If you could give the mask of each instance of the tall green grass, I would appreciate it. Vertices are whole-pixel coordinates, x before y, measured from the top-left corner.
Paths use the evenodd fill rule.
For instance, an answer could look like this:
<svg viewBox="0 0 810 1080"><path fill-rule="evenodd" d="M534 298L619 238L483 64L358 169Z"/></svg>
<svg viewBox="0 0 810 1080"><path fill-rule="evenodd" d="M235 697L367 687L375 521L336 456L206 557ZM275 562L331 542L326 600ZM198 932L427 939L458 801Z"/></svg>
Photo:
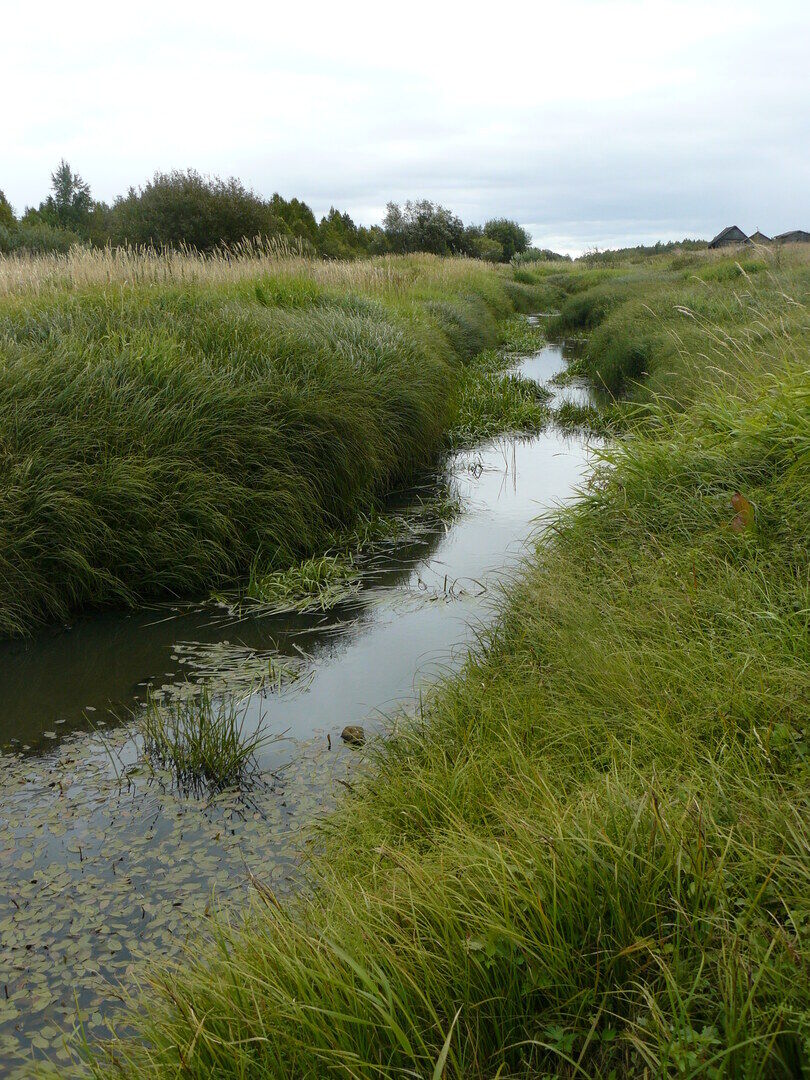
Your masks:
<svg viewBox="0 0 810 1080"><path fill-rule="evenodd" d="M147 598L202 594L245 575L258 556L269 573L324 548L333 532L371 510L385 493L426 465L441 447L460 366L475 350L497 343L499 319L529 302L532 290L472 261L413 257L355 264L342 270L291 260L223 263L141 256L131 259L85 254L80 264L52 267L0 301L0 636L24 633L45 622L66 621L89 606L134 604Z"/></svg>
<svg viewBox="0 0 810 1080"><path fill-rule="evenodd" d="M537 283L542 303L553 303L558 312L547 321L550 336L588 334L579 368L601 389L614 396L630 396L637 399L666 398L677 407L692 399L696 390L718 377L733 384L737 371L769 367L790 340L792 349L807 349L810 321L802 302L810 287L810 267L806 251L742 259L705 252L693 252L685 269L680 256L660 257L611 269L593 270L575 265Z"/></svg>
<svg viewBox="0 0 810 1080"><path fill-rule="evenodd" d="M552 1077L800 1077L810 1069L810 676L810 375L807 344L776 321L765 354L729 348L725 378L695 365L683 400L652 400L624 439L605 450L586 495L547 523L531 561L510 590L502 619L459 676L441 684L412 722L399 725L323 829L309 894L282 908L262 893L241 925L217 923L207 956L159 973L127 1018L136 1034L113 1042L94 1064L99 1075L134 1077ZM720 372L707 328L702 345Z"/></svg>
<svg viewBox="0 0 810 1080"><path fill-rule="evenodd" d="M446 435L446 443L453 449L470 446L484 439L507 433L523 435L537 434L548 422L551 414L548 405L552 395L550 391L536 381L511 370L520 356L529 355L541 347L545 340L544 330L522 318L512 318L502 328L499 348L482 350L465 367L455 383L451 423Z"/></svg>

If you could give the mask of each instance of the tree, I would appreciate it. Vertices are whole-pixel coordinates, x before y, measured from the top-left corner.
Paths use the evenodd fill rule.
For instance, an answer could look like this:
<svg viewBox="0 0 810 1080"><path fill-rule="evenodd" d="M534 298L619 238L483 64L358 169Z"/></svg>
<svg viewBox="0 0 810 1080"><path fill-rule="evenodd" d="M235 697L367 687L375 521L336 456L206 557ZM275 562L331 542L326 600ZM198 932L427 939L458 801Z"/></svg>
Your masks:
<svg viewBox="0 0 810 1080"><path fill-rule="evenodd" d="M286 200L276 192L267 204L273 213L284 225L289 236L315 246L318 238L318 224L310 207L304 202L296 198Z"/></svg>
<svg viewBox="0 0 810 1080"><path fill-rule="evenodd" d="M491 240L498 242L502 247L503 251L501 261L510 262L513 256L526 250L531 243L531 235L516 222L505 218L498 218L486 222L484 226L484 235Z"/></svg>
<svg viewBox="0 0 810 1080"><path fill-rule="evenodd" d="M0 188L0 227L11 228L16 225L16 218L14 212L3 191Z"/></svg>
<svg viewBox="0 0 810 1080"><path fill-rule="evenodd" d="M426 200L407 201L403 210L395 203L388 203L383 226L389 249L392 253L429 252L441 255L462 254L465 250L465 232L462 220L446 208Z"/></svg>
<svg viewBox="0 0 810 1080"><path fill-rule="evenodd" d="M503 245L498 241L487 236L473 237L470 242L470 254L474 257L490 262L497 263L505 261Z"/></svg>
<svg viewBox="0 0 810 1080"><path fill-rule="evenodd" d="M110 234L114 242L174 246L187 245L201 251L209 251L221 244L234 244L245 239L298 235L281 217L280 212L287 204L277 196L268 204L233 178L226 180L205 177L193 170L157 174L140 190L131 188L126 196L118 199L108 214ZM291 217L300 219L302 203L290 212Z"/></svg>
<svg viewBox="0 0 810 1080"><path fill-rule="evenodd" d="M348 213L340 213L336 208L331 207L328 215L323 217L318 227L317 247L320 254L327 258L338 259L353 259L365 249L364 238Z"/></svg>
<svg viewBox="0 0 810 1080"><path fill-rule="evenodd" d="M52 193L40 207L41 216L50 224L69 229L79 229L86 224L91 212L93 205L89 184L83 180L78 173L73 173L68 163L63 158L55 172L51 175Z"/></svg>

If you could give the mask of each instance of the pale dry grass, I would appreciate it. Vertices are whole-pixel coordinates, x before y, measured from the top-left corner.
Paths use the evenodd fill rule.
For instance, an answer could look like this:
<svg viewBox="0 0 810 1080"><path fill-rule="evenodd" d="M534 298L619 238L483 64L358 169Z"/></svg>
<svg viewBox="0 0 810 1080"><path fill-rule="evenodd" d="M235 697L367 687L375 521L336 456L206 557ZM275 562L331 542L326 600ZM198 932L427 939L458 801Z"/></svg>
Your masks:
<svg viewBox="0 0 810 1080"><path fill-rule="evenodd" d="M352 262L328 261L306 255L302 249L280 241L257 238L206 255L189 249L173 250L138 247L93 249L77 246L65 254L17 254L0 257L0 297L70 291L108 285L132 286L205 284L226 285L265 276L305 276L319 284L344 288L368 294L396 293L409 287L418 278L429 277L431 284L438 287L482 268L480 262L464 258L448 259L430 255L404 256L380 256Z"/></svg>

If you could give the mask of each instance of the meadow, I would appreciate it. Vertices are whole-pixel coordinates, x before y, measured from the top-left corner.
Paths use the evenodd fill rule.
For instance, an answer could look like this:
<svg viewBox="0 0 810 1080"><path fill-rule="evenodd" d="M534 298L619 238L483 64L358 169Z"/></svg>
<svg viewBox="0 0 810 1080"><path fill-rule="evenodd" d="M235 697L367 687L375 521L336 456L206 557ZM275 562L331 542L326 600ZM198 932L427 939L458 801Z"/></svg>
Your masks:
<svg viewBox="0 0 810 1080"><path fill-rule="evenodd" d="M93 1067L100 1077L500 1077L800 1077L810 1070L810 852L808 706L810 699L810 315L807 308L810 268L803 254L741 258L692 252L632 260L618 266L539 264L514 271L544 311L555 309L550 334L588 334L576 371L604 390L616 439L601 449L591 482L578 501L544 521L530 559L504 595L502 616L458 676L446 679L368 753L334 815L313 835L309 888L291 904L261 889L242 923L217 921L180 967L158 969L131 1005L121 1037L94 1052ZM486 343L468 318L444 330L458 354ZM469 268L442 266L445 293L470 293Z"/></svg>
<svg viewBox="0 0 810 1080"><path fill-rule="evenodd" d="M507 315L533 306L533 288L479 261L421 256L387 257L347 264L305 259L270 243L245 245L206 256L180 251L72 248L66 255L12 256L0 260L0 636L21 635L101 606L128 606L155 599L200 597L254 574L266 577L325 549L334 533L376 510L389 492L431 464L446 443L464 367L477 354L500 343Z"/></svg>

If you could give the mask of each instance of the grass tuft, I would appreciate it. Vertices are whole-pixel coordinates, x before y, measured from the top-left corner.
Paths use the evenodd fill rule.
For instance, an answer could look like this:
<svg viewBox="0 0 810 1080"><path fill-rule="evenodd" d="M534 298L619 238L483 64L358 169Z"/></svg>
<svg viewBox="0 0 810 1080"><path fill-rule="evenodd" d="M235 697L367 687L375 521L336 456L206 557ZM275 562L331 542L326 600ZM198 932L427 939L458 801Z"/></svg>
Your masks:
<svg viewBox="0 0 810 1080"><path fill-rule="evenodd" d="M0 637L23 634L91 608L134 605L148 599L206 594L245 581L258 552L273 552L270 575L328 548L331 537L433 463L442 448L463 363L482 345L495 346L502 321L527 299L507 274L476 261L419 256L326 264L250 249L227 258L172 253L104 251L0 261Z"/></svg>
<svg viewBox="0 0 810 1080"><path fill-rule="evenodd" d="M204 686L200 692L184 700L164 702L152 696L137 720L147 759L161 770L168 770L179 787L194 790L217 791L246 784L255 770L255 755L270 739L261 726L249 733L245 728L247 707L230 698L215 699Z"/></svg>
<svg viewBox="0 0 810 1080"><path fill-rule="evenodd" d="M319 557L311 557L285 570L263 573L254 567L242 596L243 601L250 601L271 613L325 611L358 595L361 581L361 573L351 557L340 554L327 554Z"/></svg>

